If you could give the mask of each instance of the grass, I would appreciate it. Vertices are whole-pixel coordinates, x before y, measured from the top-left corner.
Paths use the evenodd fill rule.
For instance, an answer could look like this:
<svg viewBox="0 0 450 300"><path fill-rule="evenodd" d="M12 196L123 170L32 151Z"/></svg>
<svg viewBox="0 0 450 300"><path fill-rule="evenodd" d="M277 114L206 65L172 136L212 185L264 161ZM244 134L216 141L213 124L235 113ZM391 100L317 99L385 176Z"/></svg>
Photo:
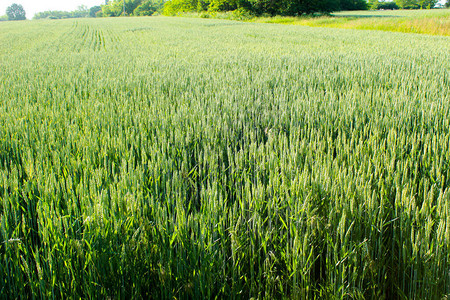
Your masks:
<svg viewBox="0 0 450 300"><path fill-rule="evenodd" d="M260 23L269 23L291 25L297 25L315 27L340 28L366 30L376 30L396 32L425 34L434 35L450 36L450 9L435 9L433 10L405 10L383 11L347 11L334 13L330 16L319 15L315 16L287 17L281 16L267 17L255 17L251 15L242 15L235 12L219 13L183 13L182 15L188 17L209 17Z"/></svg>
<svg viewBox="0 0 450 300"><path fill-rule="evenodd" d="M330 16L314 17L316 18L306 17L284 17L256 18L255 21L265 23L274 23L334 28L356 29L365 30L376 30L398 32L450 36L450 10L446 9L439 10L393 11L360 11L335 13Z"/></svg>
<svg viewBox="0 0 450 300"><path fill-rule="evenodd" d="M291 26L201 19L154 17L12 22L0 22L0 234L0 294L6 298L222 298L441 299L450 293L450 86L448 74L450 59L447 48L448 37Z"/></svg>

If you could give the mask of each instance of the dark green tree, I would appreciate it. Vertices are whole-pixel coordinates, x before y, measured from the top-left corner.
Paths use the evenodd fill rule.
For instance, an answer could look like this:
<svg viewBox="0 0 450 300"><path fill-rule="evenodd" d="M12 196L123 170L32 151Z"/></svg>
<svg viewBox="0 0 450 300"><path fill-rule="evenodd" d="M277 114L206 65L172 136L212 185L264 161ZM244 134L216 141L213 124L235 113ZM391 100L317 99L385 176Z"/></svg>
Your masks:
<svg viewBox="0 0 450 300"><path fill-rule="evenodd" d="M287 1L283 0L280 1L276 0L249 0L252 5L253 11L258 14L267 13L273 15L278 14L282 11L284 6Z"/></svg>
<svg viewBox="0 0 450 300"><path fill-rule="evenodd" d="M364 0L340 0L340 9L343 10L364 10L368 9L368 3Z"/></svg>
<svg viewBox="0 0 450 300"><path fill-rule="evenodd" d="M322 13L331 13L329 12L340 10L340 5L339 1L333 0L285 0L280 2L283 4L278 13L285 15L293 15L312 14L317 12Z"/></svg>
<svg viewBox="0 0 450 300"><path fill-rule="evenodd" d="M384 2L379 2L377 8L379 9L390 10L394 10L399 9L398 5L393 1L382 1Z"/></svg>
<svg viewBox="0 0 450 300"><path fill-rule="evenodd" d="M445 4L445 7L450 8L450 0L447 0Z"/></svg>
<svg viewBox="0 0 450 300"><path fill-rule="evenodd" d="M22 5L14 3L6 9L6 15L7 15L9 20L25 20L26 18L26 14L24 9Z"/></svg>
<svg viewBox="0 0 450 300"><path fill-rule="evenodd" d="M100 10L101 12L101 6L94 6L90 8L89 11L89 16L94 18L97 17L97 14Z"/></svg>
<svg viewBox="0 0 450 300"><path fill-rule="evenodd" d="M170 15L174 15L181 12L198 11L232 11L236 10L243 11L247 11L252 14L261 15L261 14L280 15L294 15L310 14L318 12L321 13L327 13L341 9L341 4L340 0L170 0L165 3L164 8L164 14ZM345 9L366 9L366 5L365 0L342 0L346 2Z"/></svg>
<svg viewBox="0 0 450 300"><path fill-rule="evenodd" d="M126 15L132 15L134 11L142 2L142 0L125 0L125 11Z"/></svg>

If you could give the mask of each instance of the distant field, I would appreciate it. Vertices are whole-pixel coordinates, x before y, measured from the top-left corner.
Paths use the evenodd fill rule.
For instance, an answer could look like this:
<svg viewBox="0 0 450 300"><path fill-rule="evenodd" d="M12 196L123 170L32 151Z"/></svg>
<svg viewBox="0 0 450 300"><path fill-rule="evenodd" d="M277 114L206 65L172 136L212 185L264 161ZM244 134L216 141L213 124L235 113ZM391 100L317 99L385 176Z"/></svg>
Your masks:
<svg viewBox="0 0 450 300"><path fill-rule="evenodd" d="M404 10L382 11L350 11L334 13L330 16L317 17L313 18L309 17L284 17L256 18L255 22L289 24L310 26L317 27L342 28L351 29L375 30L410 33L416 33L436 35L450 36L450 9L435 9L433 10Z"/></svg>
<svg viewBox="0 0 450 300"><path fill-rule="evenodd" d="M450 293L450 60L449 37L398 33L185 18L123 18L0 22L0 298L147 299L225 299L446 299Z"/></svg>

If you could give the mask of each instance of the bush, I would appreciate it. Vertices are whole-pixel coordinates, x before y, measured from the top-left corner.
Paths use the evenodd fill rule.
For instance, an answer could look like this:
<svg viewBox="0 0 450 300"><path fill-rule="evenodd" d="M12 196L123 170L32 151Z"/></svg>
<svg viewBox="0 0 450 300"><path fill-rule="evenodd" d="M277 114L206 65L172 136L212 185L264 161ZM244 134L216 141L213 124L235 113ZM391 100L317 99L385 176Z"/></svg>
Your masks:
<svg viewBox="0 0 450 300"><path fill-rule="evenodd" d="M212 16L207 12L201 12L200 14L200 18L211 18Z"/></svg>
<svg viewBox="0 0 450 300"><path fill-rule="evenodd" d="M255 17L255 14L248 10L241 8L232 11L232 18L235 20L247 20L251 19Z"/></svg>
<svg viewBox="0 0 450 300"><path fill-rule="evenodd" d="M377 6L377 9L384 10L394 10L399 9L398 5L394 2L392 1L390 2L379 2Z"/></svg>

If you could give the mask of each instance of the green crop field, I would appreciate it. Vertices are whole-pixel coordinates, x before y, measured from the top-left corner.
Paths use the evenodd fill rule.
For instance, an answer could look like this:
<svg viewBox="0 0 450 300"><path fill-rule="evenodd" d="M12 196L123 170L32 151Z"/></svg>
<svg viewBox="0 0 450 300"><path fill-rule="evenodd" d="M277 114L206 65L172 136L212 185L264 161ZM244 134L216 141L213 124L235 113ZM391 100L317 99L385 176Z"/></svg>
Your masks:
<svg viewBox="0 0 450 300"><path fill-rule="evenodd" d="M155 17L5 22L0 23L0 298L200 299L221 298L246 299L449 299L450 291L450 37L439 36L239 22L223 20Z"/></svg>

